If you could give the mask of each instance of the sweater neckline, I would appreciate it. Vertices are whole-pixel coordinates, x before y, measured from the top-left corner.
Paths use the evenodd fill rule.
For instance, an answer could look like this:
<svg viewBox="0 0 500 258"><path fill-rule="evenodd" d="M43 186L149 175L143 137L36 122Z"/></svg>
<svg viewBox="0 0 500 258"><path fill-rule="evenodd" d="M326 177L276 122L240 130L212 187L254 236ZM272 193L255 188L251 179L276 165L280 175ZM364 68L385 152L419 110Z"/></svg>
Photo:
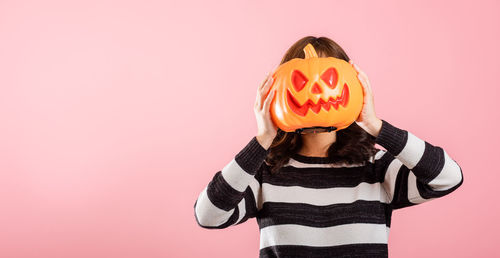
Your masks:
<svg viewBox="0 0 500 258"><path fill-rule="evenodd" d="M303 163L314 164L324 164L333 163L333 159L329 157L325 157L309 156L305 156L298 153L292 153L291 156L291 158L295 160Z"/></svg>

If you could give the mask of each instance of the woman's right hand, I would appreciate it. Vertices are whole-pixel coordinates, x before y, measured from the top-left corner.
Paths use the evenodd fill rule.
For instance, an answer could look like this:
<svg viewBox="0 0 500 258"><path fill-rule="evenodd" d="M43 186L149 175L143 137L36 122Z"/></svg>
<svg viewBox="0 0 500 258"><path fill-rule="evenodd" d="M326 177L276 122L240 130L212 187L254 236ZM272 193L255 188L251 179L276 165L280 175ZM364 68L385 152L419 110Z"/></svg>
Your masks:
<svg viewBox="0 0 500 258"><path fill-rule="evenodd" d="M276 90L274 89L266 96L266 94L273 83L272 72L268 74L268 75L263 83L258 87L257 92L256 101L254 107L254 112L257 120L258 132L256 137L258 142L267 150L270 146L277 134L277 127L272 120L271 117L269 107L270 109L270 104L273 99Z"/></svg>

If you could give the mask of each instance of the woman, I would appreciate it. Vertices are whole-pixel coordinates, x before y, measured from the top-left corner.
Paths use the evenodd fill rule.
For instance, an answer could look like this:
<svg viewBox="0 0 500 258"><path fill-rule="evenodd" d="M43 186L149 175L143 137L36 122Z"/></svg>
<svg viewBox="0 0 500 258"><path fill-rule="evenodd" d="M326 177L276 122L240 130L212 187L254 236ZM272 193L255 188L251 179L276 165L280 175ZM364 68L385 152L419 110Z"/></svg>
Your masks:
<svg viewBox="0 0 500 258"><path fill-rule="evenodd" d="M373 96L368 78L348 57L339 45L325 37L318 38L310 36L301 39L288 50L280 63L284 63L294 58L304 58L303 48L311 42L320 57L330 56L348 61L358 72L358 77L363 87L364 98L362 111L356 121L346 128L338 131L324 132L285 132L276 127L270 118L269 107L275 91L268 92L272 83L271 72L259 88L254 109L258 126L257 134L222 170L217 172L200 194L194 205L196 222L203 228L218 229L240 224L253 217L257 219L260 235L260 257L334 257L348 255L359 257L388 257L388 240L392 211L422 203L451 193L463 183L462 169L441 147L433 145L377 117L375 113ZM375 142L387 150L375 148Z"/></svg>

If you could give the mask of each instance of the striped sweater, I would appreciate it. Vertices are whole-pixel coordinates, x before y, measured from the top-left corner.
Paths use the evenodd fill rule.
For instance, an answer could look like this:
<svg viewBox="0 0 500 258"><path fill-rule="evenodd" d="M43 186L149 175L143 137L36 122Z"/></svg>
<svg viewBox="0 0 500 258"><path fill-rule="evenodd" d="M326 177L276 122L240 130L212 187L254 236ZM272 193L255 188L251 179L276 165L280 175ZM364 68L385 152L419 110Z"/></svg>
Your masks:
<svg viewBox="0 0 500 258"><path fill-rule="evenodd" d="M382 126L375 142L387 150L378 149L377 153L363 164L351 165L333 164L325 157L312 157L294 154L278 174L270 174L268 164L264 161L268 151L259 144L255 137L221 170L216 173L206 187L202 190L194 204L194 215L199 226L209 229L220 229L240 224L255 216L259 226L260 238L259 257L335 257L347 255L359 257L388 257L388 240L392 211L398 209L419 204L451 193L463 183L463 176L461 168L441 147L432 145L409 132L382 120Z"/></svg>

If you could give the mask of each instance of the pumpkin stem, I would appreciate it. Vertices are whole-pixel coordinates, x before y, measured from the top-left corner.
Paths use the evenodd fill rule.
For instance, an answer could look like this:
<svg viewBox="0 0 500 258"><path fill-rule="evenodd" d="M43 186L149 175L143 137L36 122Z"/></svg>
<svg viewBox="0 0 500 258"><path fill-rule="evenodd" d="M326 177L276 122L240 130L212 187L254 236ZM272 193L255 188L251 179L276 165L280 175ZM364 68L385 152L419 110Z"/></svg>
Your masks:
<svg viewBox="0 0 500 258"><path fill-rule="evenodd" d="M303 49L303 50L305 54L305 59L313 57L318 57L318 56L314 48L311 43L308 43Z"/></svg>

